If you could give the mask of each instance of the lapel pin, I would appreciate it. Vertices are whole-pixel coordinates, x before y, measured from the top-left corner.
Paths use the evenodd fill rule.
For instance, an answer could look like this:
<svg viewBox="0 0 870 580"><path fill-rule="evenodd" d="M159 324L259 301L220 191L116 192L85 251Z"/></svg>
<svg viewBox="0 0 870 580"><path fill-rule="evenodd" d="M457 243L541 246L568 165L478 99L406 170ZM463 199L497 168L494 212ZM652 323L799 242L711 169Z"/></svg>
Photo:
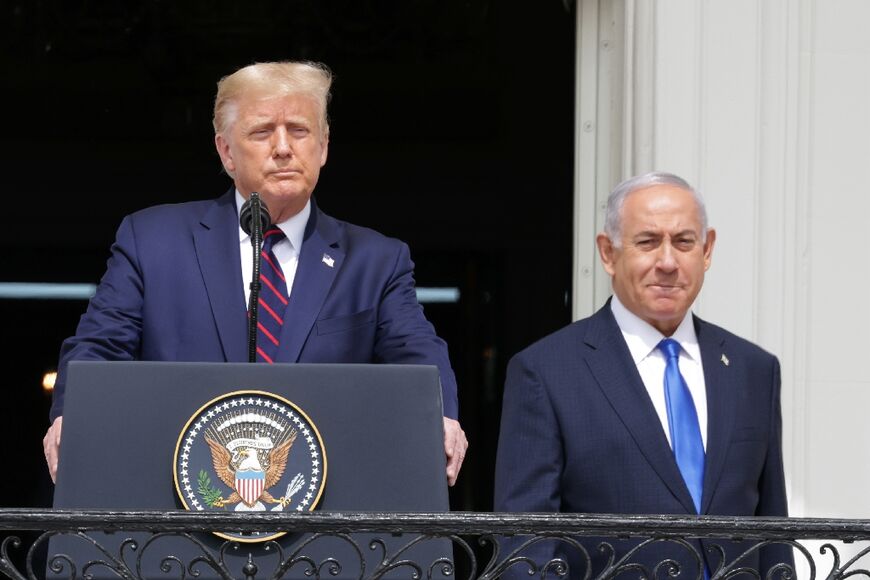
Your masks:
<svg viewBox="0 0 870 580"><path fill-rule="evenodd" d="M721 356L721 361L725 366L729 366L730 364L730 362L727 356L723 353Z"/></svg>
<svg viewBox="0 0 870 580"><path fill-rule="evenodd" d="M325 253L324 253L322 258L322 262L331 268L334 268L334 258L333 258L329 255Z"/></svg>

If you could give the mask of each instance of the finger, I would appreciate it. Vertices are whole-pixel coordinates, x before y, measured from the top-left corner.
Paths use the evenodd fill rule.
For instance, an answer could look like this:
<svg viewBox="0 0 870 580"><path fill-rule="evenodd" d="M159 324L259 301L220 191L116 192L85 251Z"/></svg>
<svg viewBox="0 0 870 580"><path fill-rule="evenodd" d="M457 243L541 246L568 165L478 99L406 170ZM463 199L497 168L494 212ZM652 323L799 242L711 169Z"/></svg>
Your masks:
<svg viewBox="0 0 870 580"><path fill-rule="evenodd" d="M445 453L447 460L446 472L448 481L448 485L453 486L457 480L468 444L466 439L465 434L457 420L444 417L444 427Z"/></svg>
<svg viewBox="0 0 870 580"><path fill-rule="evenodd" d="M458 443L455 447L452 448L449 454L450 459L448 462L447 469L448 485L453 486L457 480L463 463L467 447L467 443L463 445Z"/></svg>
<svg viewBox="0 0 870 580"><path fill-rule="evenodd" d="M460 462L458 461L458 457L454 455L454 458L448 462L446 471L447 475L448 486L453 487L457 479L460 466Z"/></svg>
<svg viewBox="0 0 870 580"><path fill-rule="evenodd" d="M57 417L48 430L43 440L44 453L49 473L53 482L56 482L56 478L59 454L59 448L61 439L62 423L62 417Z"/></svg>
<svg viewBox="0 0 870 580"><path fill-rule="evenodd" d="M47 465L52 482L56 482L57 462L57 451L52 437L46 444L44 451Z"/></svg>
<svg viewBox="0 0 870 580"><path fill-rule="evenodd" d="M462 431L457 421L444 417L444 430L445 450L449 458L452 456L460 435Z"/></svg>

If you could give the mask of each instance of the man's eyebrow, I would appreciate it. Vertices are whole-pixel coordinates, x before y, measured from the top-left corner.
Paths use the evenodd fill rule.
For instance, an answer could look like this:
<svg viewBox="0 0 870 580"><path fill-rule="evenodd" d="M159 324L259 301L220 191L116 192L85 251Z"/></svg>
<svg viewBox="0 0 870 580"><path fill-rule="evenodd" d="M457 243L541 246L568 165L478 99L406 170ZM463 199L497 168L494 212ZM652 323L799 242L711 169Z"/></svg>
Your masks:
<svg viewBox="0 0 870 580"><path fill-rule="evenodd" d="M312 126L312 122L308 119L304 117L290 117L284 120L284 124L293 126L308 127Z"/></svg>
<svg viewBox="0 0 870 580"><path fill-rule="evenodd" d="M274 125L273 121L267 117L253 119L244 125L247 129L263 127L266 127Z"/></svg>
<svg viewBox="0 0 870 580"><path fill-rule="evenodd" d="M663 235L659 232L654 230L644 230L635 234L632 238L647 237L660 237Z"/></svg>

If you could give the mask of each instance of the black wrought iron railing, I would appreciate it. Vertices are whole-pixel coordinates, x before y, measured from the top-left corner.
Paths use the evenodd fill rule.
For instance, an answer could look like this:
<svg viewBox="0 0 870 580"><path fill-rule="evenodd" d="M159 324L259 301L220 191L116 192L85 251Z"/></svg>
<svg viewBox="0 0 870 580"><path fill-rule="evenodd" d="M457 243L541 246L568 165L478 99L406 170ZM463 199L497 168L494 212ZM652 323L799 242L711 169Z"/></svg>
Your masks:
<svg viewBox="0 0 870 580"><path fill-rule="evenodd" d="M262 578L498 578L504 573L526 578L576 578L602 580L613 578L673 578L723 580L739 577L774 580L796 578L796 570L805 571L807 580L839 580L856 575L870 577L862 561L870 547L851 546L847 558L833 541L852 542L870 541L870 520L829 519L482 513L273 513L247 514L171 511L91 511L0 509L0 573L15 580L42 578ZM761 551L776 547L789 556L778 562L770 562L760 571L751 564ZM256 532L286 532L279 538L255 544L214 535L232 533L234 538ZM547 559L539 562L535 556L544 544L557 549L543 552ZM825 541L812 550L805 540Z"/></svg>

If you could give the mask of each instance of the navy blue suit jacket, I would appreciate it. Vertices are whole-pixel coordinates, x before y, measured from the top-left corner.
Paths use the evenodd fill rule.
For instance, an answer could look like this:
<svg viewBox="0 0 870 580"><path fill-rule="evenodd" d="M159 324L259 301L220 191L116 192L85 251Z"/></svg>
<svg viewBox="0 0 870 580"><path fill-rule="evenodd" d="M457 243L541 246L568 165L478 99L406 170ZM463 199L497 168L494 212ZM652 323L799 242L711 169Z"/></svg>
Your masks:
<svg viewBox="0 0 870 580"><path fill-rule="evenodd" d="M495 511L639 514L695 514L692 499L678 468L660 422L608 303L595 314L553 333L516 355L510 362L505 389L496 472ZM780 374L778 359L751 343L696 317L694 322L701 353L707 395L708 423L702 514L776 517L788 515L781 449ZM634 560L650 565L672 556L686 566L682 578L694 578L699 566L683 548L661 545L645 547ZM743 564L767 570L778 562L790 562L791 551L780 546L755 552ZM556 549L552 543L535 551L535 558L568 557L573 577L581 577L587 566L575 549ZM599 574L606 560L588 541L594 574ZM747 545L721 541L727 552L726 563L736 558ZM720 558L708 552L706 565L713 573ZM637 542L616 543L621 553Z"/></svg>
<svg viewBox="0 0 870 580"><path fill-rule="evenodd" d="M239 225L233 189L215 200L152 207L127 216L120 225L104 277L79 324L75 336L64 341L50 419L62 414L66 365L70 360L247 361L247 311L240 268ZM368 229L336 220L320 211L312 201L312 211L306 229L280 341L281 349L276 362L432 364L440 369L445 415L456 419L458 412L456 381L449 362L446 344L436 335L417 301L409 250L406 244Z"/></svg>

